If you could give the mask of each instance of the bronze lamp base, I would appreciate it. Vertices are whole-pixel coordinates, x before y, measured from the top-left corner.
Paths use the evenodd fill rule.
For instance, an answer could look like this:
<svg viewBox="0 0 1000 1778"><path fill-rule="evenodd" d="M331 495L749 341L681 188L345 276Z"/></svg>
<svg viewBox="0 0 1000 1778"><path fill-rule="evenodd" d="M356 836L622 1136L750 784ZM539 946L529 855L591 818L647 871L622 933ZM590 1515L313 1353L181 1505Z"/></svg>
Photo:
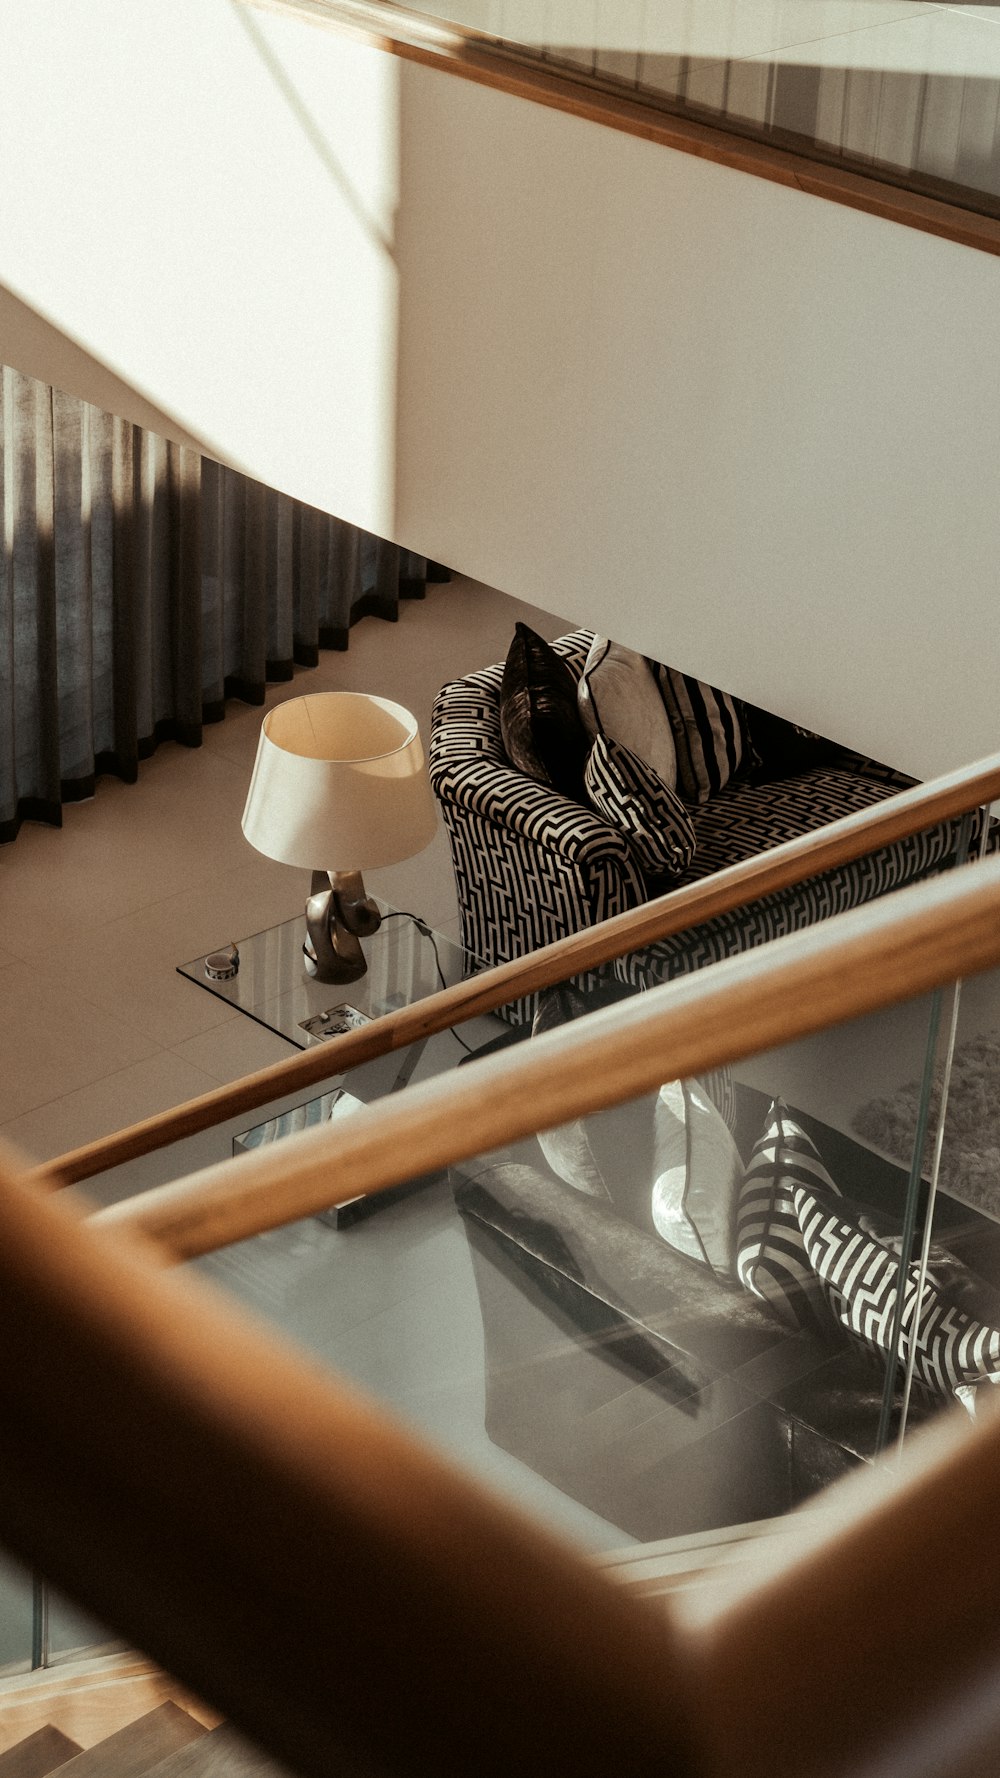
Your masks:
<svg viewBox="0 0 1000 1778"><path fill-rule="evenodd" d="M361 873L357 871L314 871L312 882L312 891L306 905L307 936L303 948L305 972L314 979L326 983L345 983L357 980L367 971L367 964L358 939L374 935L381 923L381 915L375 902L366 894Z"/></svg>

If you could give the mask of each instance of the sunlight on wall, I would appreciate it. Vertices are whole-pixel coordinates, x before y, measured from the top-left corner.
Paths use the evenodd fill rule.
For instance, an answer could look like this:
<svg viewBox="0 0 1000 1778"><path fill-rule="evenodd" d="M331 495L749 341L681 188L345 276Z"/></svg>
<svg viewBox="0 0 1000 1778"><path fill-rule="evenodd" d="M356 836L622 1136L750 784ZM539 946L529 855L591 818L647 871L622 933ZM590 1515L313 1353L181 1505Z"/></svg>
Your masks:
<svg viewBox="0 0 1000 1778"><path fill-rule="evenodd" d="M0 117L0 282L167 414L211 453L320 505L336 481L341 515L383 532L392 525L398 291L393 244L398 187L397 65L393 59L283 17L219 0L151 0L126 8L116 0L0 0L6 77ZM16 362L16 343L5 315L5 356Z"/></svg>

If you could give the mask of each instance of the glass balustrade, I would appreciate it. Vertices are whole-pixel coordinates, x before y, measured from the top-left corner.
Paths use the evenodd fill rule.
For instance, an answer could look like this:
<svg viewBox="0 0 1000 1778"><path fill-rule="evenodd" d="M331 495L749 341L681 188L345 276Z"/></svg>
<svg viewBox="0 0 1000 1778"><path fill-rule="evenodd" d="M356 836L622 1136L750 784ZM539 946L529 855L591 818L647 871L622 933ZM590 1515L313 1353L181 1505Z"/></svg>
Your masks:
<svg viewBox="0 0 1000 1778"><path fill-rule="evenodd" d="M421 0L404 8L376 7L375 12L422 14L453 26L461 38L617 95L678 115L993 216L1000 214L1000 36L996 8L868 4L868 0L844 0L834 7L812 0L776 6L760 0L692 6L685 0L593 0L586 6L538 0Z"/></svg>
<svg viewBox="0 0 1000 1778"><path fill-rule="evenodd" d="M932 1175L941 1093L935 1082L953 1047L954 991L948 988L711 1070L698 1080L664 1080L631 1103L578 1115L561 1127L482 1154L471 1127L467 1154L444 1173L407 1178L388 1192L329 1209L194 1261L193 1268L291 1336L505 1495L593 1552L719 1537L729 1528L776 1520L955 1402L974 1414L982 1392L975 1366L993 1347L976 1333L972 1357L925 1356L911 1329L914 1290L945 1290L952 1320L1000 1289L1000 1231L984 1205ZM478 1058L505 1051L527 1059L546 1034L593 1012L612 1020L672 974L704 965L705 927L653 945L426 1039L88 1183L79 1190L104 1203L319 1122L363 1115L380 1099L444 1073L468 1080ZM452 941L415 930L400 951L404 922L387 922L382 933L410 974L394 993L372 940L371 982L390 1005L433 990L413 961L426 950L432 976L458 982L471 964ZM925 876L962 863L981 823L969 816L919 853ZM1000 1002L989 977L965 986L960 1008L973 1040ZM740 922L770 931L758 902L713 924L714 956L734 951ZM856 867L870 890L885 883L883 854ZM299 989L270 972L266 991L287 1008ZM827 875L795 889L839 904ZM890 1132L881 1104L906 1107ZM298 950L285 959L298 980Z"/></svg>

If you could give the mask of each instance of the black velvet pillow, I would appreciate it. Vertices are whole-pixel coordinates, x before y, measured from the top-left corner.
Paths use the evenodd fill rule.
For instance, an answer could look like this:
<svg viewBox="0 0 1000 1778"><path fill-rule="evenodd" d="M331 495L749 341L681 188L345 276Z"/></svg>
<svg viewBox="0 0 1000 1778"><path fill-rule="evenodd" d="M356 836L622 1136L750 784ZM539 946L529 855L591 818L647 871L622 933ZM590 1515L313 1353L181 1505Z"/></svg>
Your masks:
<svg viewBox="0 0 1000 1778"><path fill-rule="evenodd" d="M591 742L578 711L576 680L566 663L545 640L519 621L506 661L501 686L500 710L501 732L508 758L518 771L578 802L586 801L582 774Z"/></svg>
<svg viewBox="0 0 1000 1778"><path fill-rule="evenodd" d="M754 776L759 782L794 776L812 769L828 767L851 757L850 752L836 743L760 708L744 704L743 711L754 749L761 763Z"/></svg>

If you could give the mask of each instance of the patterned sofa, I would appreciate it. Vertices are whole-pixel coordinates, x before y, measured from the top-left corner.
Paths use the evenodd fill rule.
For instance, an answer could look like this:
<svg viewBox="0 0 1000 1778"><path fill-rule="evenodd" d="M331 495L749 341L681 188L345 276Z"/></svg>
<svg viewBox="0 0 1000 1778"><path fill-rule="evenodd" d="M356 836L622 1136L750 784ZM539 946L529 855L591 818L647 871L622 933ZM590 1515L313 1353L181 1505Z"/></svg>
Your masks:
<svg viewBox="0 0 1000 1778"><path fill-rule="evenodd" d="M694 854L686 873L670 880L650 878L641 868L625 835L600 815L513 769L505 749L499 720L503 662L444 685L435 702L430 739L430 775L451 844L465 950L475 968L504 962L878 801L913 783L911 779L845 750L830 763L778 779L740 778L688 811L697 836ZM638 987L662 981L837 913L933 872L954 856L960 823L946 822L653 945L616 963L618 977ZM594 634L580 629L551 644L579 680ZM532 1006L526 1001L507 1010L513 1024L530 1019Z"/></svg>

